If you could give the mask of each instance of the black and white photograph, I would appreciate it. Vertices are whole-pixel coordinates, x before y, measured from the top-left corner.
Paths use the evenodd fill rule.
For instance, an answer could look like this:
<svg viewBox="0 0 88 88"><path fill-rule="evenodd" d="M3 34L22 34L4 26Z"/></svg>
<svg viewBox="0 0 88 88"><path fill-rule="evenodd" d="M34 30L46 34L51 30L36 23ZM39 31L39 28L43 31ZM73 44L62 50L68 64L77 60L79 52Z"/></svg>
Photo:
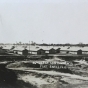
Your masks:
<svg viewBox="0 0 88 88"><path fill-rule="evenodd" d="M0 0L0 88L88 88L88 0Z"/></svg>

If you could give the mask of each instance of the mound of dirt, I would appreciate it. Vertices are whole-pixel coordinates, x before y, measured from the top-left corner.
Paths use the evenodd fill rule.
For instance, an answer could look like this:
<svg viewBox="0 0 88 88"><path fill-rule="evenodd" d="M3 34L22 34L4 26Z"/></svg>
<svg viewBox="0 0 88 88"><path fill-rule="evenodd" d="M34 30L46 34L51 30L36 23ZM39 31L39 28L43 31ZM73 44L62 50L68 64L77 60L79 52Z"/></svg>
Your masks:
<svg viewBox="0 0 88 88"><path fill-rule="evenodd" d="M22 62L17 62L13 63L9 63L11 64L7 65L7 68L16 68L21 67L25 67L24 63Z"/></svg>
<svg viewBox="0 0 88 88"><path fill-rule="evenodd" d="M39 68L40 68L40 65L38 64L34 64L31 62L26 63L22 62L16 62L14 63L9 63L11 64L7 65L7 68L18 68L22 67L20 68L24 67L29 68L27 67Z"/></svg>

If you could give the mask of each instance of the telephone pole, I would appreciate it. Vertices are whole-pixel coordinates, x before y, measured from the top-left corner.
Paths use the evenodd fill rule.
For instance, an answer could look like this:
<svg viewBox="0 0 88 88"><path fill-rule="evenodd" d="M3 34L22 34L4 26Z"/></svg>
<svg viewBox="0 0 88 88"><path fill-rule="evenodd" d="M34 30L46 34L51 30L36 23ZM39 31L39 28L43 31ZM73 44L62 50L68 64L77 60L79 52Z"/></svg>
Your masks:
<svg viewBox="0 0 88 88"><path fill-rule="evenodd" d="M30 53L30 40L29 42L29 55Z"/></svg>

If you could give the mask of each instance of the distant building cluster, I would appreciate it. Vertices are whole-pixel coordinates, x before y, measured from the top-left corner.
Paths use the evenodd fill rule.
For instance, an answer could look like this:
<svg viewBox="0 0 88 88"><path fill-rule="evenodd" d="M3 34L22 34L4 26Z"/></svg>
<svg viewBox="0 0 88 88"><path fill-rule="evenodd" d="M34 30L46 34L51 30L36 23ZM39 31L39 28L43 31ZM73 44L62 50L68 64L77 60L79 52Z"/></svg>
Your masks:
<svg viewBox="0 0 88 88"><path fill-rule="evenodd" d="M36 51L37 53L35 54L40 55L55 54L61 54L61 52L60 48L56 49L52 48L49 50L40 49ZM29 54L27 49L26 49L22 51L23 56L24 55L28 55ZM78 56L79 55L82 55L82 50L81 49L76 52ZM71 52L69 51L65 51L66 53L64 54L69 54Z"/></svg>
<svg viewBox="0 0 88 88"><path fill-rule="evenodd" d="M76 51L64 50L60 49L62 48L58 48L56 49L52 48L48 50L42 49L40 49L42 48L38 49L39 47L38 46L36 51L34 49L34 51L26 49L25 47L24 50L15 50L16 46L12 46L11 49L3 49L3 47L0 47L0 54L4 54L8 52L9 53L19 54L18 53L18 52L22 52L22 55L26 56L32 54L32 55L36 54L37 55L41 55L54 54L63 54L64 51L64 54L70 54L71 52L75 52L75 54L80 55L84 54L84 52L88 52L88 51L83 51L80 49Z"/></svg>

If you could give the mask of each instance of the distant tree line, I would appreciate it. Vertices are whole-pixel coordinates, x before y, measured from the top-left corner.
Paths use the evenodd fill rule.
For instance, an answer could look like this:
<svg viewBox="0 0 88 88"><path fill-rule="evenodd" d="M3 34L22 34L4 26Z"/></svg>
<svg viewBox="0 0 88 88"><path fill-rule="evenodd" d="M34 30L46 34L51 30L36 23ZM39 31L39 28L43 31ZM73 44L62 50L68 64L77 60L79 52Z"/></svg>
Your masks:
<svg viewBox="0 0 88 88"><path fill-rule="evenodd" d="M84 44L80 42L81 43L75 44L66 43L64 44L52 44L54 43L50 44L44 43L43 44L39 44L35 42L31 41L30 43L24 43L20 42L11 44L12 43L5 43L7 44L3 43L0 43L0 45L33 45L46 46L64 46L62 47L67 46L80 46L81 47L88 46L88 44Z"/></svg>
<svg viewBox="0 0 88 88"><path fill-rule="evenodd" d="M44 46L80 46L81 47L88 46L88 44L78 43L80 44L72 44L68 43L64 44L50 44L42 43L44 44L39 44L37 45Z"/></svg>

